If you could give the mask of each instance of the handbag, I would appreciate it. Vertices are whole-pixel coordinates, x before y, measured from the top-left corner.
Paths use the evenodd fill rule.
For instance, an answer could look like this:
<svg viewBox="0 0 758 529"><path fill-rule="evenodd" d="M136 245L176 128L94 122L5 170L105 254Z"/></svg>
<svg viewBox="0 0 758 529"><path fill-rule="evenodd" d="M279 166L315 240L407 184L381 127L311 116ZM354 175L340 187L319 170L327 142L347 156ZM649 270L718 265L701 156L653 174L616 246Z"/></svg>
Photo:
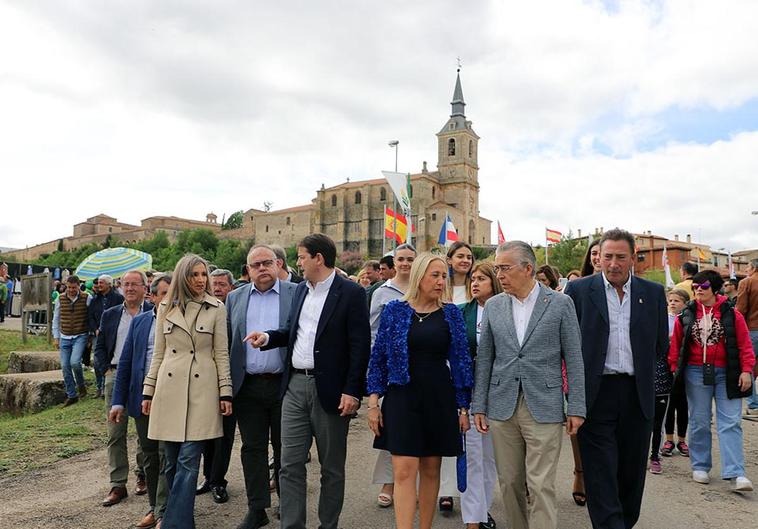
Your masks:
<svg viewBox="0 0 758 529"><path fill-rule="evenodd" d="M462 435L462 442L463 448L462 453L457 456L456 466L457 482L457 490L462 493L466 491L467 487L467 465L465 432Z"/></svg>

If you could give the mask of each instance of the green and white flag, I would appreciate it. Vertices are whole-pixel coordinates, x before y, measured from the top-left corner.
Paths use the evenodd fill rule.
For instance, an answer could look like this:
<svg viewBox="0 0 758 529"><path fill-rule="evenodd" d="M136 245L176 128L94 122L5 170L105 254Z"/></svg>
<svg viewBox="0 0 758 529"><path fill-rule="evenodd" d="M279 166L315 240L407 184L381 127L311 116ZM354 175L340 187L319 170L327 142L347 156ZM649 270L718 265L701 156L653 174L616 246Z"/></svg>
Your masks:
<svg viewBox="0 0 758 529"><path fill-rule="evenodd" d="M383 175L388 182L399 204L404 212L408 212L411 208L409 188L409 175L403 173L388 171L382 171Z"/></svg>

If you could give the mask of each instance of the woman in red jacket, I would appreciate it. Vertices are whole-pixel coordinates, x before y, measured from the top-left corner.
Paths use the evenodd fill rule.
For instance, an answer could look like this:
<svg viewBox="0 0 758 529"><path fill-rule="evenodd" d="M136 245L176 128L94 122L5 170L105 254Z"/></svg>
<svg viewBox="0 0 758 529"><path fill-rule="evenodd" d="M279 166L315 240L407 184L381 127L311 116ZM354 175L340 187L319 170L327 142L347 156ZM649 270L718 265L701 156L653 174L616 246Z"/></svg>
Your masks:
<svg viewBox="0 0 758 529"><path fill-rule="evenodd" d="M717 294L724 282L717 272L709 270L695 274L692 285L696 300L689 303L676 321L670 343L669 364L676 377L683 377L690 413L690 455L694 481L705 484L710 482L709 472L712 466L711 453L711 416L712 404L715 399L722 479L730 479L734 491L753 491L752 483L745 477L744 466L743 437L741 425L741 399L750 394L752 382L751 375L755 360L748 329L743 316L729 305L726 297Z"/></svg>

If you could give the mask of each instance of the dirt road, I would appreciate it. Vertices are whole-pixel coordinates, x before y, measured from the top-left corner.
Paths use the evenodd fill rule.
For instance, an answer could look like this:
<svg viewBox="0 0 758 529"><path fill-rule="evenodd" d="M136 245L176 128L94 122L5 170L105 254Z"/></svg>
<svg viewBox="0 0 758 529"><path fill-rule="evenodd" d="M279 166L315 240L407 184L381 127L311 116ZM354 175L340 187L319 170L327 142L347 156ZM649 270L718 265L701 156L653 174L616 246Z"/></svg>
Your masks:
<svg viewBox="0 0 758 529"><path fill-rule="evenodd" d="M108 508L100 507L100 501L108 491L107 464L105 448L60 462L48 468L21 476L0 480L0 524L2 528L45 529L128 528L140 518L147 506L145 497L130 496L121 504ZM664 475L648 475L640 529L703 529L715 527L756 527L758 515L758 492L741 495L730 492L727 483L715 478L707 487L690 481L689 459L677 456L664 460ZM370 446L371 436L362 416L351 425L349 444L347 490L341 525L344 529L393 528L392 509L379 509L375 503L377 487L369 483L375 456ZM196 508L198 529L234 529L245 514L244 487L239 459L239 440L237 440L228 479L231 498L227 504L215 505L208 494L199 497ZM569 443L565 440L558 472L560 529L586 529L591 528L586 509L575 506L570 496L573 468ZM758 422L743 421L748 476L758 485ZM314 446L314 462L309 465L309 528L319 524L315 513L318 489L318 465ZM451 517L436 517L434 528L461 528L459 509ZM492 512L501 529L507 528L501 500L497 496ZM271 529L278 528L278 522L272 519ZM714 462L719 461L715 442ZM718 463L711 476L718 476Z"/></svg>

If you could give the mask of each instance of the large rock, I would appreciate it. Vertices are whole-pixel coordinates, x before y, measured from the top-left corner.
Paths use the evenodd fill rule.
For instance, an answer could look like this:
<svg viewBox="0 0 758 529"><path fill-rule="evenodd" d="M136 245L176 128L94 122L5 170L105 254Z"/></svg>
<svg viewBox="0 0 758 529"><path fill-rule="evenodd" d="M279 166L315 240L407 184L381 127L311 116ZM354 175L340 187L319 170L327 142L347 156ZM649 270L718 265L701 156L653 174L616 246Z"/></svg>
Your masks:
<svg viewBox="0 0 758 529"><path fill-rule="evenodd" d="M59 351L11 351L8 358L8 373L29 373L58 370L61 369Z"/></svg>
<svg viewBox="0 0 758 529"><path fill-rule="evenodd" d="M66 397L62 374L60 370L32 373L19 373L0 375L0 408L14 412L37 412L63 402Z"/></svg>

